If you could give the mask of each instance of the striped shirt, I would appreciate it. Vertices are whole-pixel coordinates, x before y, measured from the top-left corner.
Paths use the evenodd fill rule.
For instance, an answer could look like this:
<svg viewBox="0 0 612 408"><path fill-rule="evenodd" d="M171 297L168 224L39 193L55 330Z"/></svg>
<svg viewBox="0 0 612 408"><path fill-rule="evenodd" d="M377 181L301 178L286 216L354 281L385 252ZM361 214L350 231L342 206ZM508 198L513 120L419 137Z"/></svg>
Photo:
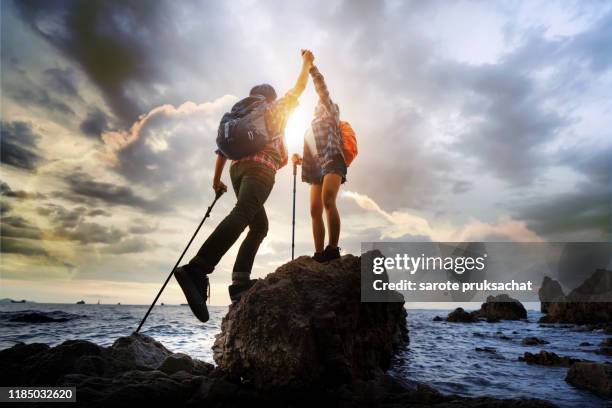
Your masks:
<svg viewBox="0 0 612 408"><path fill-rule="evenodd" d="M286 146L284 133L287 121L299 103L297 95L292 88L285 96L271 103L266 110L266 124L271 140L263 149L253 155L237 160L232 161L232 165L242 161L253 161L264 164L276 171L285 166L288 161L288 155Z"/></svg>

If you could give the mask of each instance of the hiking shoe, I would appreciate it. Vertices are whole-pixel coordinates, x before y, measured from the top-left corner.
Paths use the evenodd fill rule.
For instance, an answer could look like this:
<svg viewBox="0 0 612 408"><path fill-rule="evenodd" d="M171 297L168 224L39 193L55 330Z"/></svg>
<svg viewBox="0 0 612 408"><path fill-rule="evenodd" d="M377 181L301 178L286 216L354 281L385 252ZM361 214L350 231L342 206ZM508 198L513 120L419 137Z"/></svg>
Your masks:
<svg viewBox="0 0 612 408"><path fill-rule="evenodd" d="M207 322L209 319L209 315L206 303L207 297L207 292L209 288L209 281L207 275L205 274L194 271L186 265L177 268L174 273L175 277L184 293L191 310L196 317L202 322Z"/></svg>
<svg viewBox="0 0 612 408"><path fill-rule="evenodd" d="M324 257L323 252L315 252L313 256L312 255L312 259L320 263L326 262Z"/></svg>
<svg viewBox="0 0 612 408"><path fill-rule="evenodd" d="M252 279L247 282L242 283L238 284L231 284L228 288L229 293L232 303L237 303L241 298L257 281L257 279Z"/></svg>
<svg viewBox="0 0 612 408"><path fill-rule="evenodd" d="M323 252L323 256L324 260L323 262L326 262L334 260L340 258L340 248L338 247L333 248L328 245Z"/></svg>

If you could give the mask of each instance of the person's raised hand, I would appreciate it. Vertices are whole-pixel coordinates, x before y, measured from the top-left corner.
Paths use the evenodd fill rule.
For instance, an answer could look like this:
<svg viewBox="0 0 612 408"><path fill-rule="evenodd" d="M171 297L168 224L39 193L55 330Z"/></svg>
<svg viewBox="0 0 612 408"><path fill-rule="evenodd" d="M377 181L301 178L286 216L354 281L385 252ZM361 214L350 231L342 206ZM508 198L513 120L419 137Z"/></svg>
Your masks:
<svg viewBox="0 0 612 408"><path fill-rule="evenodd" d="M306 49L302 49L301 52L304 64L307 64L308 66L312 66L314 62L314 56L312 52L310 50Z"/></svg>
<svg viewBox="0 0 612 408"><path fill-rule="evenodd" d="M301 165L303 161L299 154L295 153L292 156L292 162L294 166L297 165Z"/></svg>

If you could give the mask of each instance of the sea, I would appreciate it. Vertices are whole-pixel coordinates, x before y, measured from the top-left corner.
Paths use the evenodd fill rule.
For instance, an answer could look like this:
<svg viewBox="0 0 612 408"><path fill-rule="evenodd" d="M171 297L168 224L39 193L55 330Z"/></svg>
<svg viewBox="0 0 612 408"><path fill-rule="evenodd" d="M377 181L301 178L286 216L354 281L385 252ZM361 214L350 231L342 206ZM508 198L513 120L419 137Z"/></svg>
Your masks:
<svg viewBox="0 0 612 408"><path fill-rule="evenodd" d="M564 381L568 368L547 367L528 364L517 360L526 350L536 354L542 349L566 356L600 362L612 362L609 357L596 353L598 346L607 336L601 331L583 331L578 327L567 325L541 326L537 323L542 314L537 311L528 311L528 321L504 321L497 323L464 324L432 321L436 315L446 316L448 310L422 310L408 309L408 318L410 342L399 350L389 374L408 382L425 383L444 393L466 396L489 396L499 398L535 397L549 401L561 407L611 407L610 401L573 387ZM0 305L0 349L5 349L19 342L55 345L69 339L85 339L103 346L111 345L116 338L132 334L148 306L133 305L57 304L26 303ZM228 307L210 306L210 321L204 324L195 319L187 306L173 305L157 305L140 332L158 340L173 352L181 352L214 364L211 348L222 321ZM37 312L60 321L45 323L23 323L10 321L18 314ZM541 346L524 346L521 339L534 336L550 342ZM488 351L476 351L476 348L488 348Z"/></svg>

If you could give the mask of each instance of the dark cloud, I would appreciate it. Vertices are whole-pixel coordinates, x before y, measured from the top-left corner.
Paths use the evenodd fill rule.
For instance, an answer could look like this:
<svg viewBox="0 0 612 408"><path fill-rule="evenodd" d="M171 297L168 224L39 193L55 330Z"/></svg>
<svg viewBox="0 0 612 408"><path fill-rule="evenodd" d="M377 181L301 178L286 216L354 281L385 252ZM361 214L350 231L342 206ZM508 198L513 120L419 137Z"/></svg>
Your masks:
<svg viewBox="0 0 612 408"><path fill-rule="evenodd" d="M36 106L52 112L56 112L68 115L75 115L75 113L69 105L62 101L54 97L44 88L32 86L31 88L22 87L11 92L12 98L26 107Z"/></svg>
<svg viewBox="0 0 612 408"><path fill-rule="evenodd" d="M128 254L135 253L141 253L146 252L156 247L152 242L141 237L133 237L124 239L119 242L112 243L102 248L101 252L116 255Z"/></svg>
<svg viewBox="0 0 612 408"><path fill-rule="evenodd" d="M171 207L158 200L147 199L134 192L130 187L104 182L95 181L88 174L77 171L66 176L65 180L68 186L68 191L59 191L54 193L55 196L64 198L74 202L83 203L93 206L97 202L101 202L106 204L121 205L138 208L150 212L161 212L169 210Z"/></svg>
<svg viewBox="0 0 612 408"><path fill-rule="evenodd" d="M11 238L6 236L0 236L0 252L7 254L16 254L28 256L41 256L48 257L49 255L47 251L39 245L31 242L27 240L23 240Z"/></svg>
<svg viewBox="0 0 612 408"><path fill-rule="evenodd" d="M40 239L42 235L42 233L40 229L21 216L15 215L11 215L9 216L4 216L0 221L0 225L1 235L5 237L15 238Z"/></svg>
<svg viewBox="0 0 612 408"><path fill-rule="evenodd" d="M63 94L69 96L80 98L78 93L74 70L68 67L64 69L56 68L50 68L44 71L49 89L56 93Z"/></svg>
<svg viewBox="0 0 612 408"><path fill-rule="evenodd" d="M0 181L0 195L11 198L22 199L22 200L31 199L45 199L47 195L40 193L34 193L21 190L12 190L10 186L6 182Z"/></svg>
<svg viewBox="0 0 612 408"><path fill-rule="evenodd" d="M0 201L0 215L3 216L7 213L11 211L12 207L10 204L4 201Z"/></svg>
<svg viewBox="0 0 612 408"><path fill-rule="evenodd" d="M101 243L110 244L120 241L125 235L121 230L113 227L109 227L94 223L81 221L72 226L71 221L65 221L62 225L54 229L54 233L61 238L73 241L77 241L83 244Z"/></svg>
<svg viewBox="0 0 612 408"><path fill-rule="evenodd" d="M88 113L86 118L82 121L80 125L80 129L85 135L93 137L99 138L102 133L108 129L108 118L104 112L97 107L93 107Z"/></svg>
<svg viewBox="0 0 612 408"><path fill-rule="evenodd" d="M42 159L36 148L37 142L40 136L34 133L30 124L25 122L17 121L10 122L2 121L0 135L0 155L2 163L25 170L35 170Z"/></svg>

